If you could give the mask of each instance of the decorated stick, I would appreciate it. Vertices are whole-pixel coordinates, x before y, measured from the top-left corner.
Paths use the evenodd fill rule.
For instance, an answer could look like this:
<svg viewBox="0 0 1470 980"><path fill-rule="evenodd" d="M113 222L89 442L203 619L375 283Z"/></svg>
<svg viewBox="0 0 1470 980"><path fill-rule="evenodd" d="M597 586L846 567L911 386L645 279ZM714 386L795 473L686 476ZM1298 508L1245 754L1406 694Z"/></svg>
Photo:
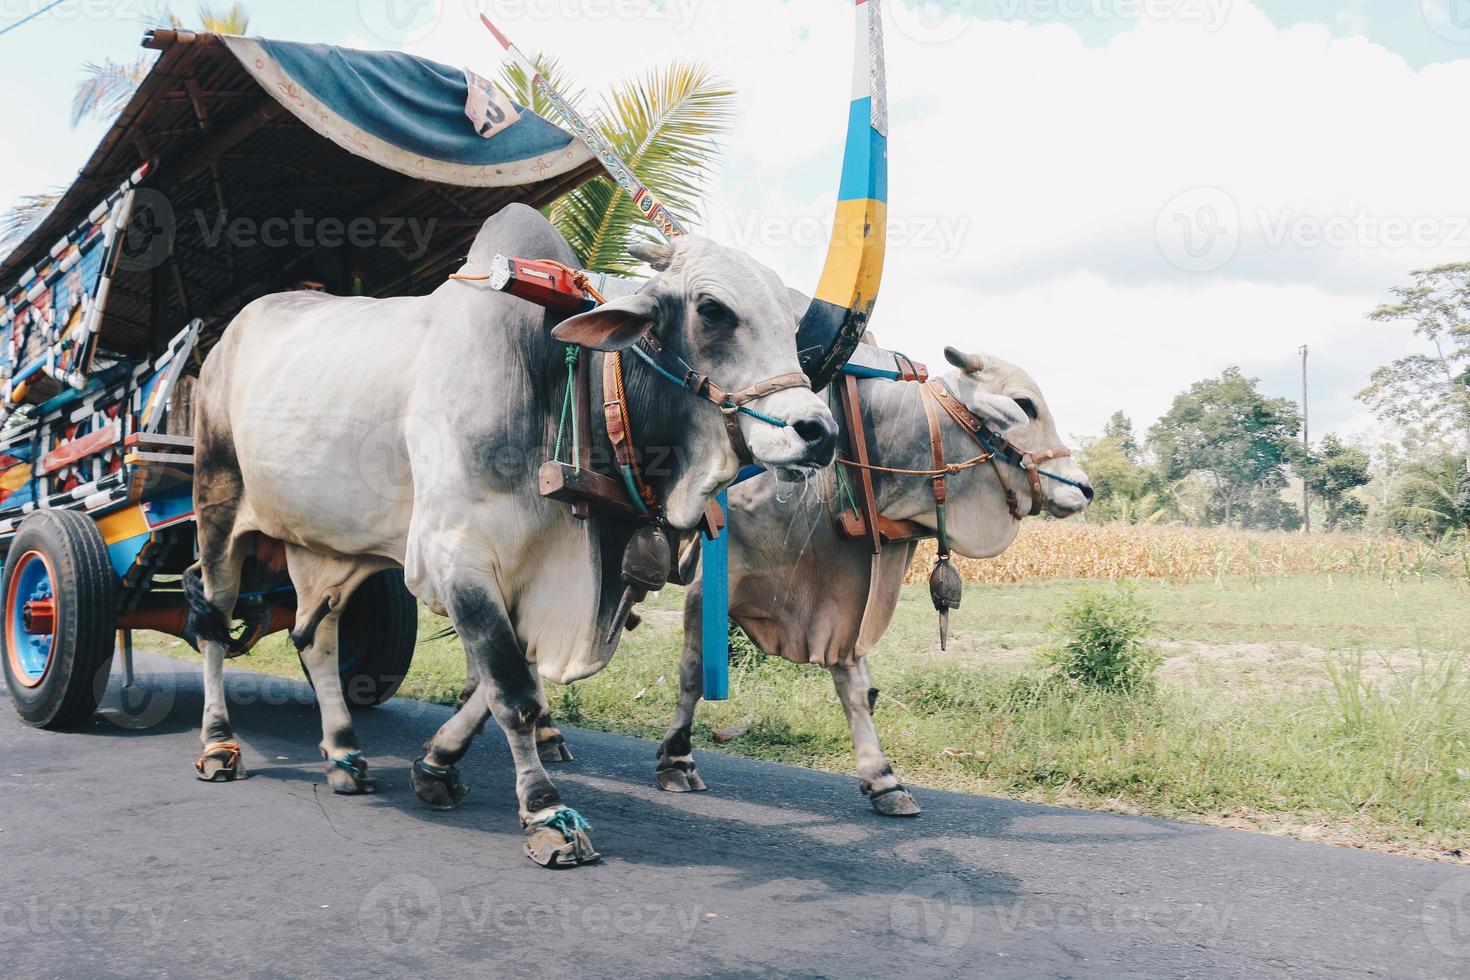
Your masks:
<svg viewBox="0 0 1470 980"><path fill-rule="evenodd" d="M666 241L687 233L686 229L675 219L660 199L650 190L576 109L538 72L534 63L522 52L482 12L481 20L507 53L528 75L539 92L556 110L562 120L593 153L614 181L629 195L635 206Z"/></svg>
<svg viewBox="0 0 1470 980"><path fill-rule="evenodd" d="M826 386L852 354L867 326L876 302L886 250L887 208L887 140L888 122L884 52L880 0L854 0L856 23L852 98L834 226L827 259L815 295L801 321L797 337L802 369L811 378L814 391Z"/></svg>

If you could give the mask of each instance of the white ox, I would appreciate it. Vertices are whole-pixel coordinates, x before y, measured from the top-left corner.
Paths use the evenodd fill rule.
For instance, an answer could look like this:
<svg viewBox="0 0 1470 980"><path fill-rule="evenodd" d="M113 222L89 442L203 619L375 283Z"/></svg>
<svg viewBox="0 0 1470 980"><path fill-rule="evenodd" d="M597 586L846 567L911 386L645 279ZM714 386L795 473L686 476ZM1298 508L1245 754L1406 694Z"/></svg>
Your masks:
<svg viewBox="0 0 1470 980"><path fill-rule="evenodd" d="M768 473L740 484L730 491L729 613L763 653L829 669L848 720L856 752L859 786L877 812L895 817L917 814L920 807L895 776L882 751L871 716L879 691L872 686L865 657L889 627L917 541L886 542L875 561L867 540L847 538L836 529L836 514L847 501L836 491L834 471L828 471L822 494L803 494ZM1023 453L1060 446L1054 420L1038 385L1025 371L998 358L945 349L954 370L942 382L967 409ZM952 550L969 558L993 557L1012 545L1020 525L1007 503L1002 479L1016 489L1020 514L1032 509L1030 482L1019 468L1000 461L1001 476L987 464L947 476L946 528ZM933 468L929 431L917 384L876 379L859 381L860 400L873 463L902 471ZM686 593L680 697L677 710L659 750L656 776L662 789L681 793L705 789L692 755L692 725L702 689L702 582ZM931 532L936 528L935 499L928 480L919 475L873 473L878 512L895 521L914 521ZM1067 457L1046 462L1040 480L1042 508L1057 518L1081 513L1093 495L1085 473ZM952 463L974 458L979 448L952 419L940 412L944 459ZM561 734L548 724L537 737L559 749ZM839 420L850 459L849 419Z"/></svg>
<svg viewBox="0 0 1470 980"><path fill-rule="evenodd" d="M448 281L427 297L374 299L295 293L264 297L239 313L202 367L195 419L199 563L185 581L205 663L204 753L197 766L201 779L230 781L243 771L226 708L222 665L232 641L227 629L247 555L280 541L298 598L294 639L318 695L328 782L337 792L358 793L371 786L337 675L338 618L355 587L380 569L403 567L409 591L453 620L479 688L432 739L411 773L416 792L433 807L456 807L467 791L454 768L489 714L505 731L515 763L519 813L529 857L544 865L573 864L596 859L583 819L564 804L538 759L534 730L546 707L540 677L563 683L597 673L617 648L614 610L623 587L618 564L633 527L597 515L576 521L569 507L538 495L536 470L551 454L566 375L565 341L605 351L627 348L651 332L663 349L732 391L799 370L786 289L774 273L740 253L694 237L642 253L660 273L637 294L560 322L546 311L476 282ZM627 395L638 444L668 462L647 474L673 529L693 528L713 495L736 476L740 464L720 411L629 357ZM789 423L781 428L741 415L740 430L755 460L770 467L803 469L831 459L835 425L824 402L809 390L788 387L750 402L759 411ZM575 261L564 239L534 210L513 205L485 222L462 272L487 273L495 253ZM387 466L410 474L411 493L394 492L375 477Z"/></svg>

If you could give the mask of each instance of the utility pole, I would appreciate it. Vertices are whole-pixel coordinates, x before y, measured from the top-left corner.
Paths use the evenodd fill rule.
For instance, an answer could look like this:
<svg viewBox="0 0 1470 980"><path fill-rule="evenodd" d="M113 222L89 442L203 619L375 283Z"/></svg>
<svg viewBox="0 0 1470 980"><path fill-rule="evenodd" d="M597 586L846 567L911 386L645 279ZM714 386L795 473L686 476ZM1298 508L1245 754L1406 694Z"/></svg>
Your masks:
<svg viewBox="0 0 1470 980"><path fill-rule="evenodd" d="M1304 448L1309 454L1310 450L1310 444L1308 418L1308 392L1307 363L1309 350L1307 345L1302 345L1299 349L1301 360L1302 390L1302 435ZM1304 475L1303 477L1303 527L1305 533L1310 534L1311 529L1310 518L1310 492Z"/></svg>

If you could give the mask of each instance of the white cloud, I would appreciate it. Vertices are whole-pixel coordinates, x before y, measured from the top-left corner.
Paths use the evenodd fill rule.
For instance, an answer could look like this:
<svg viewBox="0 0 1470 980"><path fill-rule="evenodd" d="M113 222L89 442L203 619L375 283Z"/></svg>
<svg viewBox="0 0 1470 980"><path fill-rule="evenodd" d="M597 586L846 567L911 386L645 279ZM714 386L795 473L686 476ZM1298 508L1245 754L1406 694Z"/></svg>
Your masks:
<svg viewBox="0 0 1470 980"><path fill-rule="evenodd" d="M1367 323L1362 317L1415 267L1470 257L1470 199L1464 192L1463 93L1470 88L1470 59L1411 70L1399 56L1357 35L1366 4L1344 0L1336 22L1277 28L1248 0L1127 0L1145 16L1105 44L1078 35L1088 22L920 21L888 0L893 238L876 327L883 340L937 366L947 342L994 352L1023 364L1044 383L1066 432L1093 432L1119 406L1147 425L1188 383L1236 362L1279 394L1296 395L1295 350L1312 345L1314 432L1361 424L1363 410L1351 398L1371 370L1408 347L1409 329ZM365 48L390 47L408 31L411 51L491 74L502 55L475 15L484 4L526 51L551 51L592 90L676 58L702 60L739 90L739 117L706 226L714 238L746 246L800 288L813 287L823 259L822 230L831 213L850 82L851 0L665 0L662 14L629 0L360 0L357 17L322 18L331 28L259 25L266 35L316 30ZM46 152L12 153L2 170L11 194L64 183L106 127L66 128L65 103L78 73L69 67L47 97L17 101L13 129L37 135ZM1198 209L1163 225L1202 236L1216 228L1239 238L1222 265L1208 252L1203 272L1185 272L1165 259L1185 241L1156 241L1161 212L1181 193L1199 189L1235 227L1219 229ZM81 21L65 25L92 56L134 57L136 26ZM1425 0L1432 27L1450 39L1449 4Z"/></svg>

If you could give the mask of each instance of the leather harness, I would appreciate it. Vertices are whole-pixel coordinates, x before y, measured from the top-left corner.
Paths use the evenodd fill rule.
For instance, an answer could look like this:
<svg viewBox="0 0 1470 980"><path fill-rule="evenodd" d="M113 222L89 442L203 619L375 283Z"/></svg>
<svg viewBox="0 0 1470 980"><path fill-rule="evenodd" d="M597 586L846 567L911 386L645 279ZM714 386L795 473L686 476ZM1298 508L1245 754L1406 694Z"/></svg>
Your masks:
<svg viewBox="0 0 1470 980"><path fill-rule="evenodd" d="M854 511L844 510L839 518L839 528L847 537L868 539L873 554L877 554L885 541L905 541L937 537L941 559L949 555L945 524L945 507L947 500L947 477L988 462L1004 493L1011 516L1017 521L1041 513L1042 504L1040 463L1071 455L1062 445L1035 453L1023 451L988 427L956 398L940 378L928 378L922 367L900 356L900 381L917 383L926 419L933 469L908 469L880 466L871 462L856 378L843 374L839 391L853 459L837 458L840 465L859 471L854 486ZM932 530L913 520L895 521L878 513L871 474L875 472L926 477L930 480L935 502L937 527ZM944 456L940 408L974 441L981 452L963 462L949 463ZM1023 515L1018 498L999 465L1000 460L1016 466L1026 473L1031 493L1031 508Z"/></svg>

